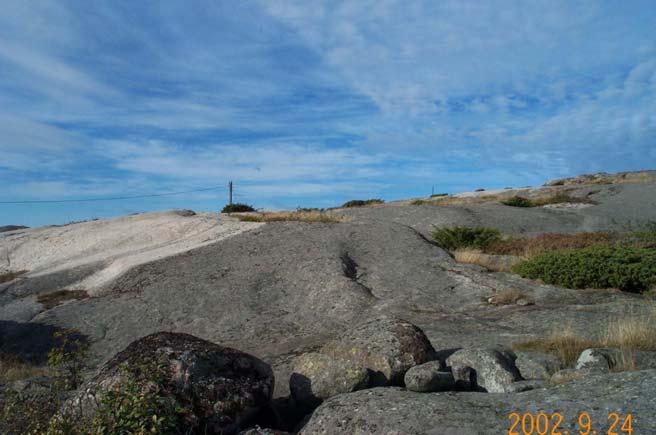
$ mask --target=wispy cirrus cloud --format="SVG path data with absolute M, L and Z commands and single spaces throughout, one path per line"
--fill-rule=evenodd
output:
M 647 0 L 628 3 L 545 1 L 527 3 L 381 0 L 350 2 L 284 0 L 239 2 L 196 0 L 188 4 L 162 0 L 156 4 L 115 1 L 85 3 L 64 1 L 30 2 L 7 0 L 0 16 L 0 173 L 1 199 L 90 196 L 183 189 L 238 180 L 247 201 L 270 206 L 327 205 L 358 195 L 401 197 L 425 193 L 432 183 L 449 190 L 536 183 L 550 177 L 602 170 L 626 170 L 656 164 L 656 42 L 656 6 Z M 25 211 L 3 209 L 2 220 L 20 222 Z M 217 198 L 194 196 L 194 207 L 215 207 Z M 54 214 L 43 209 L 42 222 L 64 218 L 63 211 Z M 173 199 L 152 204 L 153 208 L 178 205 Z

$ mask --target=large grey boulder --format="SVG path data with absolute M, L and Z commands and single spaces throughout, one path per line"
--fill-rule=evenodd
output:
M 622 360 L 622 350 L 611 348 L 589 348 L 581 352 L 576 364 L 576 369 L 586 369 L 608 371 L 618 365 Z
M 411 391 L 420 392 L 433 392 L 454 390 L 455 386 L 455 381 L 451 372 L 443 371 L 443 364 L 438 360 L 429 362 L 410 368 L 406 373 L 404 379 L 406 388 Z
M 451 369 L 457 384 L 464 388 L 479 389 L 492 393 L 511 391 L 513 382 L 521 380 L 521 376 L 514 362 L 515 356 L 511 351 L 501 348 L 489 348 L 476 347 L 458 350 L 447 359 L 446 363 Z
M 348 360 L 359 366 L 370 370 L 371 382 L 373 386 L 396 385 L 403 386 L 404 376 L 409 368 L 435 359 L 435 350 L 422 330 L 410 322 L 393 317 L 384 316 L 360 324 L 344 334 L 340 339 L 326 344 L 322 350 L 325 354 Z
M 539 352 L 523 351 L 519 351 L 514 353 L 516 354 L 515 364 L 523 378 L 529 380 L 549 380 L 554 373 L 563 368 L 562 363 L 558 357 L 554 355 Z
M 590 415 L 592 422 L 607 423 L 609 410 L 618 410 L 623 419 L 630 411 L 633 416 L 633 434 L 656 433 L 656 370 L 644 371 L 606 374 L 598 373 L 584 379 L 549 389 L 537 389 L 520 393 L 482 394 L 474 392 L 417 393 L 393 387 L 372 389 L 336 396 L 327 400 L 318 408 L 300 431 L 302 435 L 332 434 L 395 434 L 412 435 L 425 434 L 442 435 L 499 434 L 508 433 L 511 422 L 508 417 L 511 412 L 525 413 L 530 412 L 535 416 L 541 409 L 550 414 L 557 411 L 564 417 L 558 431 L 565 433 L 579 433 L 580 429 L 577 423 L 580 412 L 585 411 Z
M 302 355 L 296 360 L 290 380 L 290 390 L 292 398 L 298 404 L 310 407 L 316 406 L 322 401 L 335 395 L 356 391 L 367 387 L 369 380 L 368 370 L 344 359 L 331 357 L 320 353 L 308 353 Z
M 96 375 L 81 388 L 79 395 L 64 406 L 67 411 L 80 409 L 86 416 L 93 415 L 98 402 L 108 390 L 119 388 L 129 381 L 135 381 L 147 388 L 158 383 L 160 393 L 174 400 L 188 411 L 185 417 L 185 427 L 209 434 L 233 434 L 263 407 L 269 403 L 273 393 L 274 377 L 270 366 L 255 357 L 237 350 L 225 347 L 182 333 L 158 332 L 135 341 L 105 364 Z

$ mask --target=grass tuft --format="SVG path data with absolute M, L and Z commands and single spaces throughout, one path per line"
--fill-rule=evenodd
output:
M 656 322 L 656 304 L 654 303 L 646 314 L 641 315 L 630 313 L 609 321 L 591 338 L 583 338 L 568 327 L 548 337 L 514 344 L 513 348 L 517 350 L 530 350 L 550 353 L 558 356 L 566 367 L 574 367 L 579 356 L 583 350 L 590 348 L 615 348 L 625 351 L 641 350 L 646 351 L 656 351 L 656 330 L 653 326 Z M 631 370 L 635 363 L 628 357 L 623 361 L 619 361 L 615 370 Z
M 464 248 L 483 249 L 500 239 L 501 235 L 499 231 L 493 228 L 456 226 L 451 228 L 435 228 L 431 236 L 439 246 L 452 252 Z
M 506 288 L 494 294 L 488 301 L 490 304 L 498 306 L 507 305 L 513 305 L 517 303 L 522 300 L 526 301 L 526 304 L 533 304 L 534 300 L 529 296 L 522 291 L 516 288 Z
M 21 360 L 16 357 L 8 355 L 0 355 L 0 384 L 26 379 L 38 376 L 46 376 L 50 374 L 49 368 Z
M 521 258 L 508 255 L 495 255 L 485 253 L 478 249 L 473 249 L 461 248 L 453 252 L 454 257 L 457 262 L 467 264 L 473 264 L 481 266 L 491 271 L 498 272 L 508 272 L 512 270 L 512 267 L 521 262 Z

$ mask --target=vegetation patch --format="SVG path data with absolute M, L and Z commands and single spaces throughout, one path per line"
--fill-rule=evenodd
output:
M 0 431 L 9 435 L 35 434 L 56 435 L 73 435 L 111 433 L 109 432 L 94 432 L 76 425 L 75 420 L 56 415 L 70 391 L 74 390 L 81 385 L 85 359 L 87 354 L 88 344 L 80 338 L 79 332 L 71 330 L 64 330 L 53 334 L 54 345 L 48 354 L 48 368 L 39 367 L 25 368 L 23 374 L 25 380 L 33 375 L 46 375 L 43 386 L 38 392 L 25 394 L 9 389 L 5 390 L 0 397 Z M 28 363 L 17 361 L 13 364 L 22 364 L 24 368 Z
M 236 216 L 240 221 L 247 222 L 277 222 L 294 221 L 312 223 L 328 223 L 343 222 L 347 220 L 347 218 L 343 216 L 316 211 L 302 212 L 304 211 L 295 211 L 293 212 L 280 212 L 262 213 Z
M 432 234 L 434 240 L 442 248 L 453 252 L 459 249 L 467 248 L 483 250 L 493 243 L 501 239 L 501 234 L 497 229 L 482 227 L 475 227 L 457 226 L 449 228 L 435 228 Z
M 0 283 L 9 282 L 28 272 L 26 270 L 22 270 L 20 271 L 10 271 L 0 274 Z
M 524 197 L 518 196 L 514 196 L 506 200 L 501 200 L 502 204 L 509 206 L 518 207 L 533 207 L 535 206 L 533 202 L 529 199 Z
M 80 300 L 89 298 L 88 293 L 84 290 L 59 290 L 52 292 L 39 294 L 36 301 L 43 305 L 46 310 L 53 308 L 67 301 L 72 300 Z
M 25 361 L 12 355 L 4 354 L 0 354 L 0 383 L 7 383 L 39 376 L 45 376 L 50 374 L 48 367 L 46 367 Z
M 501 201 L 504 205 L 516 207 L 537 207 L 554 204 L 596 204 L 598 203 L 586 197 L 574 197 L 564 192 L 560 192 L 547 197 L 531 199 L 519 196 L 515 196 Z
M 590 338 L 585 338 L 568 328 L 562 330 L 548 337 L 514 344 L 513 348 L 517 350 L 534 350 L 553 354 L 559 357 L 566 367 L 574 367 L 579 356 L 583 350 L 590 348 L 615 348 L 625 351 L 641 350 L 648 351 L 656 351 L 656 330 L 653 326 L 656 322 L 656 305 L 652 305 L 649 311 L 645 314 L 628 313 L 623 316 L 609 321 Z M 632 369 L 632 361 L 620 361 L 616 370 Z
M 510 255 L 530 258 L 550 251 L 566 249 L 577 249 L 602 244 L 609 244 L 617 238 L 614 234 L 606 232 L 583 232 L 572 234 L 548 233 L 529 238 L 512 238 L 503 240 L 499 240 L 491 244 L 486 248 L 485 252 L 489 254 L 504 255 Z
M 252 206 L 245 204 L 239 203 L 235 203 L 233 204 L 229 204 L 227 205 L 223 208 L 221 213 L 233 213 L 252 212 L 256 211 Z
M 347 202 L 342 205 L 342 208 L 362 207 L 364 206 L 379 205 L 384 203 L 384 200 L 380 199 L 368 199 L 366 200 L 351 200 Z
M 509 255 L 497 255 L 485 253 L 477 249 L 458 249 L 452 253 L 455 260 L 460 263 L 469 264 L 475 264 L 484 267 L 488 270 L 496 272 L 507 272 L 511 271 L 513 267 L 521 261 L 520 257 Z
M 488 303 L 498 306 L 519 304 L 523 303 L 525 305 L 531 305 L 535 303 L 532 297 L 529 296 L 521 290 L 516 288 L 506 288 L 500 291 L 499 291 L 487 300 Z
M 436 194 L 431 194 L 430 198 L 445 197 L 450 195 L 447 193 L 438 193 Z
M 534 279 L 539 279 L 548 284 L 552 284 L 569 288 L 617 288 L 624 291 L 637 292 L 647 290 L 656 280 L 656 250 L 626 246 L 614 246 L 598 245 L 580 249 L 547 252 L 538 256 L 523 262 L 514 267 L 513 271 L 525 278 Z

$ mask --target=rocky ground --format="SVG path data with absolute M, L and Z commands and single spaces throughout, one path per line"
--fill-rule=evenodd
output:
M 53 328 L 74 328 L 90 339 L 93 366 L 101 364 L 139 338 L 160 331 L 182 332 L 254 355 L 272 366 L 275 377 L 274 397 L 281 401 L 290 394 L 290 379 L 302 354 L 313 353 L 338 358 L 339 373 L 350 370 L 352 360 L 328 351 L 365 321 L 398 317 L 419 327 L 437 353 L 409 366 L 432 360 L 444 360 L 438 372 L 448 366 L 457 379 L 456 363 L 445 359 L 457 349 L 509 348 L 513 343 L 545 336 L 566 326 L 584 337 L 612 318 L 639 316 L 650 309 L 643 296 L 611 290 L 573 290 L 538 284 L 510 274 L 488 272 L 478 266 L 457 264 L 450 255 L 430 241 L 431 226 L 491 226 L 509 234 L 538 234 L 546 232 L 622 231 L 656 219 L 656 182 L 618 184 L 568 185 L 544 189 L 568 189 L 568 193 L 595 200 L 595 206 L 514 208 L 491 201 L 451 206 L 396 204 L 335 211 L 351 218 L 348 222 L 244 224 L 224 215 L 220 221 L 231 237 L 203 238 L 202 243 L 132 264 L 106 280 L 90 279 L 100 271 L 95 261 L 69 262 L 70 267 L 36 267 L 28 261 L 30 254 L 14 254 L 16 234 L 38 230 L 13 231 L 0 238 L 0 251 L 25 260 L 21 268 L 40 271 L 0 285 L 0 351 L 34 355 L 46 347 Z M 339 388 L 329 384 L 322 390 L 348 394 L 325 393 L 325 401 L 304 423 L 301 433 L 508 433 L 510 412 L 561 412 L 564 418 L 561 429 L 574 428 L 577 412 L 588 411 L 594 420 L 607 425 L 608 411 L 634 412 L 634 433 L 656 433 L 654 370 L 610 374 L 597 372 L 557 387 L 515 384 L 528 376 L 512 375 L 500 392 L 415 392 L 402 388 L 405 383 L 354 392 L 364 382 L 357 369 L 364 364 L 358 359 L 348 380 Z M 93 297 L 67 301 L 49 310 L 35 302 L 36 294 L 83 287 Z M 493 306 L 485 300 L 508 287 L 518 289 L 535 302 L 531 305 Z M 514 367 L 517 356 L 495 356 L 491 360 Z M 335 367 L 323 357 L 316 357 L 326 373 Z M 490 385 L 490 375 L 463 387 Z M 366 347 L 367 337 L 360 336 L 354 348 Z M 462 363 L 466 373 L 475 363 Z M 84 256 L 83 249 L 70 258 Z

